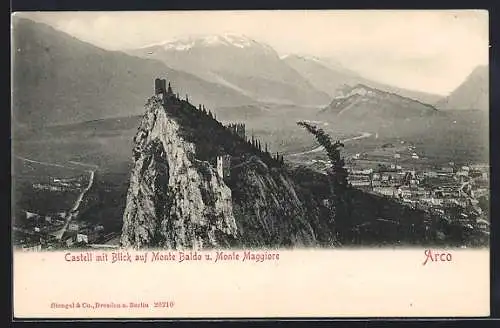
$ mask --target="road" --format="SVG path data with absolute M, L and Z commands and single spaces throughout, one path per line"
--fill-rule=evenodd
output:
M 60 164 L 51 163 L 39 161 L 29 159 L 19 156 L 17 156 L 15 157 L 26 162 L 40 164 L 50 166 L 60 167 L 64 168 L 68 168 L 67 166 Z
M 309 151 L 304 151 L 290 154 L 287 156 L 295 156 L 307 154 L 312 153 L 316 153 L 321 151 L 325 149 L 324 148 L 323 146 L 319 146 Z M 372 136 L 372 134 L 367 132 L 363 132 L 361 135 L 345 139 L 341 141 L 341 142 L 345 143 L 349 141 L 363 139 Z
M 90 177 L 89 178 L 89 182 L 87 186 L 82 191 L 79 195 L 73 206 L 69 212 L 64 226 L 63 227 L 63 228 L 58 231 L 57 231 L 55 235 L 56 239 L 61 240 L 62 237 L 66 231 L 71 221 L 77 217 L 79 213 L 79 208 L 84 198 L 84 197 L 90 189 L 92 187 L 94 180 L 95 171 L 91 170 L 89 170 Z
M 96 170 L 97 168 L 98 170 L 98 166 L 96 165 L 84 163 L 76 161 L 69 161 L 69 163 L 80 166 L 92 168 Z

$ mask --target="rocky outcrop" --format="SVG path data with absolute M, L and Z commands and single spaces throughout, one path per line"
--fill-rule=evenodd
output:
M 209 162 L 196 160 L 195 155 L 195 145 L 184 140 L 179 133 L 180 127 L 177 121 L 168 115 L 159 98 L 152 97 L 146 105 L 146 111 L 134 140 L 134 162 L 131 174 L 126 206 L 123 218 L 124 222 L 122 230 L 121 243 L 123 247 L 157 247 L 173 249 L 220 247 L 236 236 L 237 229 L 233 213 L 231 191 Z
M 322 243 L 326 235 L 331 236 L 330 231 L 319 224 L 321 220 L 318 203 L 310 198 L 292 179 L 290 173 L 268 154 L 259 153 L 240 137 L 236 136 L 211 117 L 192 106 L 185 101 L 173 100 L 171 104 L 164 105 L 159 97 L 153 97 L 146 103 L 146 110 L 134 140 L 134 159 L 124 215 L 121 242 L 123 247 L 151 247 L 174 249 L 291 247 L 314 246 Z M 229 176 L 220 177 L 216 170 L 215 159 L 220 154 L 231 156 Z
M 257 157 L 252 157 L 238 169 L 233 170 L 233 206 L 236 219 L 241 238 L 241 244 L 247 247 L 294 247 L 311 246 L 317 244 L 315 233 L 309 221 L 315 214 L 308 212 L 306 205 L 296 193 L 294 183 L 280 170 L 269 167 Z

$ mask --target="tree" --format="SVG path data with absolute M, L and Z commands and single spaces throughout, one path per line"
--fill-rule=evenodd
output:
M 345 166 L 345 162 L 340 153 L 340 149 L 344 147 L 344 144 L 338 140 L 332 143 L 329 135 L 320 128 L 317 127 L 306 122 L 297 122 L 298 125 L 304 128 L 309 132 L 314 135 L 319 144 L 326 150 L 331 166 L 331 167 L 328 171 L 328 175 L 330 182 L 332 196 L 334 205 L 331 209 L 332 219 L 338 234 L 339 239 L 342 240 L 348 239 L 350 234 L 351 222 L 349 221 L 350 213 L 350 202 L 346 194 L 346 190 L 348 187 L 348 173 L 344 166 Z
M 309 132 L 315 136 L 319 144 L 323 146 L 332 165 L 331 169 L 329 171 L 329 175 L 333 176 L 333 181 L 335 185 L 338 189 L 344 190 L 348 185 L 348 173 L 344 166 L 345 166 L 345 162 L 340 153 L 340 148 L 344 148 L 344 144 L 338 140 L 332 143 L 329 135 L 320 128 L 319 128 L 306 122 L 298 122 L 297 125 L 305 128 Z

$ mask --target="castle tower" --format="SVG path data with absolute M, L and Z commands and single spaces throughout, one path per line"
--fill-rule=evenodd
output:
M 223 179 L 224 176 L 223 171 L 223 161 L 222 156 L 217 156 L 217 173 L 220 178 Z
M 162 93 L 162 79 L 158 78 L 156 78 L 155 81 L 154 85 L 155 91 L 155 95 L 158 95 Z
M 164 79 L 156 78 L 154 88 L 155 86 L 155 95 L 161 97 L 163 101 L 164 99 L 165 101 L 166 89 L 166 80 Z
M 230 173 L 231 157 L 230 155 L 224 155 L 220 156 L 217 156 L 217 174 L 218 174 L 220 178 L 224 179 L 230 177 Z

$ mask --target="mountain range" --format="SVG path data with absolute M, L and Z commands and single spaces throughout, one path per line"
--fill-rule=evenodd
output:
M 371 104 L 381 107 L 378 114 L 392 115 L 397 106 L 404 107 L 395 114 L 416 113 L 405 107 L 429 108 L 423 104 L 430 104 L 439 109 L 454 109 L 487 108 L 488 101 L 487 92 L 488 84 L 487 67 L 478 67 L 465 82 L 447 97 L 398 88 L 367 79 L 330 59 L 293 55 L 282 57 L 270 46 L 247 37 L 229 34 L 185 38 L 121 52 L 105 50 L 80 40 L 44 24 L 13 16 L 13 112 L 13 124 L 17 126 L 38 126 L 64 124 L 114 117 L 123 117 L 142 114 L 144 101 L 151 93 L 152 83 L 155 77 L 165 77 L 173 83 L 174 89 L 183 99 L 187 94 L 191 103 L 204 105 L 233 119 L 245 119 L 249 117 L 244 111 L 252 108 L 252 117 L 264 115 L 283 105 L 297 106 L 299 113 L 313 113 L 326 106 L 329 112 L 341 111 L 342 106 L 359 107 L 359 95 L 341 104 L 338 96 L 344 91 L 357 85 L 380 95 L 387 93 L 390 97 L 369 98 L 361 107 Z M 348 114 L 358 111 L 370 116 L 375 112 L 359 109 Z M 350 104 L 357 97 L 357 105 Z
M 191 73 L 210 81 L 214 81 L 238 91 L 252 98 L 262 102 L 285 103 L 307 105 L 323 105 L 328 103 L 330 99 L 328 94 L 315 88 L 309 81 L 279 58 L 278 53 L 271 47 L 245 36 L 227 34 L 225 35 L 212 35 L 182 39 L 127 51 L 130 54 L 144 58 L 153 58 L 161 61 L 170 67 Z

